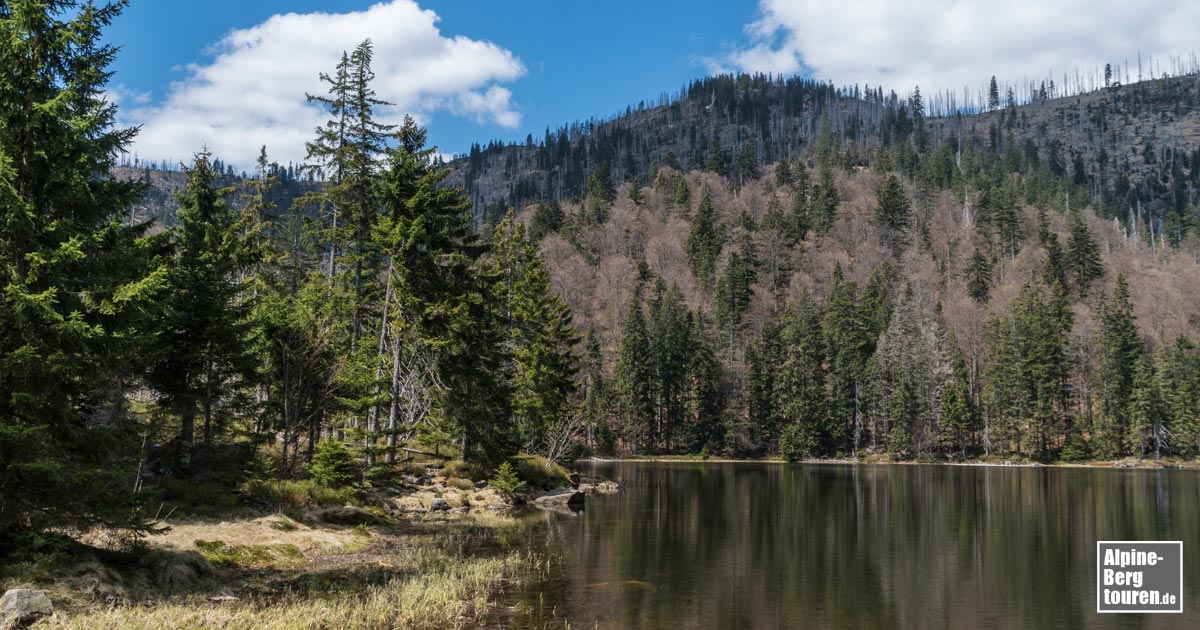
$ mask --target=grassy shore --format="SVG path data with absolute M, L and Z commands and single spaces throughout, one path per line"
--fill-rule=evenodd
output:
M 495 600 L 503 590 L 538 572 L 543 565 L 537 556 L 512 549 L 505 540 L 520 523 L 516 517 L 480 514 L 450 521 L 345 527 L 303 525 L 281 515 L 225 521 L 209 519 L 178 521 L 171 531 L 130 552 L 76 543 L 50 567 L 26 567 L 25 579 L 9 575 L 2 588 L 44 588 L 56 605 L 56 616 L 39 621 L 34 628 L 103 629 L 221 628 L 225 629 L 460 628 L 478 625 L 495 616 Z
M 55 605 L 56 615 L 37 621 L 34 628 L 103 629 L 220 628 L 224 629 L 471 628 L 511 616 L 515 611 L 498 608 L 497 600 L 506 589 L 545 573 L 546 561 L 512 544 L 524 518 L 535 518 L 506 510 L 507 498 L 494 490 L 476 488 L 452 462 L 430 471 L 425 481 L 392 488 L 350 493 L 315 489 L 310 483 L 282 481 L 243 484 L 234 504 L 196 482 L 176 492 L 192 501 L 163 509 L 165 532 L 133 542 L 92 534 L 62 532 L 45 535 L 0 567 L 0 589 L 29 588 L 45 590 Z M 544 481 L 551 486 L 566 474 L 556 472 Z M 443 510 L 431 509 L 435 499 L 449 505 Z

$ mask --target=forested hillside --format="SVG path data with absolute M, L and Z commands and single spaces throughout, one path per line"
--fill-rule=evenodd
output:
M 709 452 L 740 456 L 834 456 L 867 451 L 914 457 L 1002 453 L 1074 458 L 1192 452 L 1200 443 L 1200 404 L 1193 394 L 1200 357 L 1190 343 L 1200 328 L 1197 192 L 1200 188 L 1200 84 L 1195 76 L 1154 80 L 1055 98 L 1053 86 L 1031 89 L 1024 105 L 996 85 L 980 113 L 927 117 L 919 91 L 903 99 L 876 89 L 844 91 L 814 81 L 743 76 L 705 78 L 658 107 L 640 106 L 608 121 L 574 125 L 523 145 L 490 144 L 451 164 L 445 186 L 464 185 L 474 203 L 476 223 L 486 236 L 508 211 L 519 210 L 581 332 L 580 404 L 587 419 L 586 448 L 603 452 Z M 320 183 L 280 168 L 291 187 L 276 192 L 280 206 Z M 171 180 L 170 172 L 125 170 L 126 177 Z M 1033 365 L 1031 331 L 1049 335 Z M 1152 396 L 1154 408 L 1137 408 L 1141 396 Z

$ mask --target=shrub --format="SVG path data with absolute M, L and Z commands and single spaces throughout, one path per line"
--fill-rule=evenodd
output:
M 251 480 L 242 485 L 242 491 L 248 498 L 272 505 L 281 510 L 292 508 L 298 509 L 322 506 L 337 506 L 355 503 L 355 494 L 352 488 L 333 488 L 319 484 L 312 480 L 298 481 L 272 480 Z
M 477 481 L 487 478 L 487 474 L 486 470 L 479 466 L 474 464 L 470 464 L 461 460 L 447 461 L 443 468 L 443 475 L 448 479 L 456 478 Z
M 494 477 L 488 481 L 488 486 L 504 494 L 509 497 L 513 497 L 518 492 L 526 486 L 526 482 L 519 479 L 511 464 L 506 460 L 497 469 Z
M 519 455 L 510 459 L 513 464 L 518 478 L 524 481 L 531 487 L 549 489 L 570 486 L 569 473 L 561 466 L 537 455 Z
M 308 467 L 309 472 L 313 480 L 322 485 L 332 488 L 341 488 L 351 485 L 358 476 L 358 472 L 354 464 L 351 454 L 344 443 L 338 440 L 329 439 L 318 443 L 315 449 L 312 460 Z

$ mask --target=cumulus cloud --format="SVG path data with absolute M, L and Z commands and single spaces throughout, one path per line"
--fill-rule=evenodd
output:
M 1003 83 L 1021 85 L 1067 74 L 1099 68 L 1109 61 L 1123 70 L 1127 58 L 1132 79 L 1136 79 L 1138 52 L 1144 60 L 1144 76 L 1150 72 L 1148 59 L 1153 56 L 1159 65 L 1158 73 L 1170 72 L 1170 56 L 1189 56 L 1195 44 L 1194 26 L 1200 23 L 1200 3 L 1175 0 L 1145 0 L 1138 2 L 1107 0 L 915 0 L 907 3 L 890 0 L 850 0 L 842 3 L 823 0 L 759 0 L 759 18 L 745 27 L 749 42 L 709 66 L 753 72 L 792 73 L 805 72 L 838 85 L 865 84 L 906 92 L 919 85 L 923 92 L 951 90 L 961 94 L 965 86 L 975 93 L 994 75 Z
M 526 73 L 523 64 L 511 52 L 492 43 L 441 33 L 437 15 L 411 0 L 391 0 L 356 12 L 276 15 L 254 27 L 232 31 L 205 52 L 211 59 L 184 67 L 185 78 L 172 84 L 164 101 L 160 105 L 135 107 L 122 113 L 122 119 L 144 125 L 132 148 L 144 158 L 184 160 L 205 146 L 228 162 L 247 166 L 265 143 L 273 159 L 283 162 L 304 160 L 304 144 L 327 116 L 317 104 L 306 103 L 305 93 L 326 94 L 328 86 L 320 81 L 318 72 L 332 73 L 343 52 L 370 37 L 374 45 L 375 89 L 378 97 L 395 105 L 377 111 L 381 122 L 397 124 L 406 112 L 423 122 L 435 111 L 444 110 L 488 124 L 515 128 L 522 119 L 509 90 L 497 84 L 514 80 Z M 121 97 L 121 103 L 137 102 Z

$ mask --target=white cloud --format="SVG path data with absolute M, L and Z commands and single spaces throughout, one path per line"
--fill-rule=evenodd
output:
M 326 117 L 319 105 L 306 103 L 305 93 L 325 95 L 328 87 L 317 78 L 320 72 L 332 73 L 342 53 L 370 37 L 374 45 L 375 89 L 378 97 L 395 105 L 377 111 L 380 121 L 395 124 L 408 112 L 422 122 L 439 109 L 507 127 L 516 127 L 522 119 L 509 90 L 496 84 L 517 79 L 525 73 L 524 65 L 511 52 L 492 43 L 441 34 L 436 13 L 422 9 L 412 0 L 391 0 L 353 13 L 279 14 L 254 27 L 232 31 L 206 51 L 212 60 L 187 66 L 185 79 L 172 84 L 163 104 L 122 111 L 122 119 L 144 125 L 133 147 L 143 158 L 185 160 L 205 146 L 228 162 L 245 166 L 257 156 L 259 147 L 265 143 L 272 158 L 281 162 L 304 160 L 304 144 Z
M 1138 52 L 1147 61 L 1152 55 L 1161 65 L 1159 72 L 1169 72 L 1169 56 L 1187 56 L 1195 49 L 1195 25 L 1200 24 L 1200 3 L 1183 0 L 1145 0 L 1138 2 L 1107 0 L 931 0 L 850 0 L 841 3 L 824 0 L 759 0 L 760 18 L 745 27 L 750 42 L 711 64 L 710 68 L 731 67 L 742 71 L 784 73 L 809 72 L 816 79 L 833 81 L 837 85 L 867 84 L 906 93 L 918 84 L 924 93 L 951 90 L 960 95 L 965 87 L 978 92 L 994 74 L 1002 83 L 1018 84 L 1052 77 L 1058 82 L 1066 74 L 1101 68 L 1107 62 L 1129 64 L 1131 79 L 1136 79 Z

